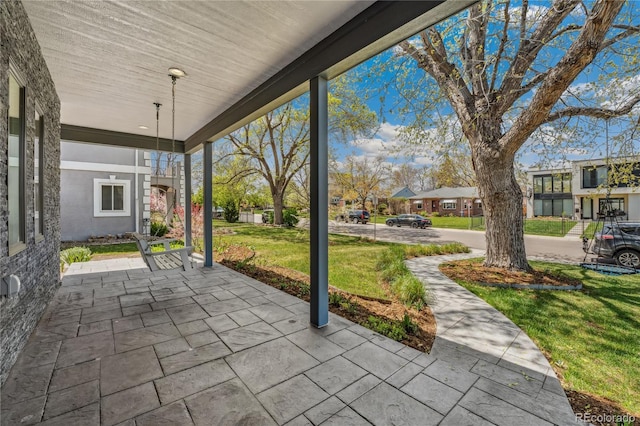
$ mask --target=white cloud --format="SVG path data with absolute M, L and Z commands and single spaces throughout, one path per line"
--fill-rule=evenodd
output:
M 549 8 L 545 6 L 537 5 L 529 5 L 527 9 L 526 17 L 527 25 L 533 25 L 538 21 L 548 12 Z M 509 9 L 509 13 L 510 23 L 513 25 L 519 25 L 522 13 L 522 7 L 514 7 Z M 501 13 L 497 16 L 503 16 L 503 13 Z
M 387 122 L 383 122 L 380 126 L 379 130 L 377 131 L 376 136 L 380 137 L 384 141 L 396 141 L 400 133 L 404 126 L 398 125 L 394 125 Z
M 600 103 L 602 107 L 615 109 L 624 105 L 634 96 L 640 91 L 640 74 L 637 75 L 623 79 L 612 79 L 608 85 L 598 90 L 597 94 L 604 97 L 606 96 L 608 99 Z

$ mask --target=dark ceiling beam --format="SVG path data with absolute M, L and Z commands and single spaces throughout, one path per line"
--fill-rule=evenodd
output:
M 173 152 L 183 154 L 185 151 L 185 145 L 183 141 L 175 140 L 175 150 L 171 139 L 160 138 L 157 142 L 155 137 L 126 133 L 62 124 L 61 127 L 61 139 L 63 140 L 83 142 L 149 150 L 151 151 L 156 150 L 167 152 Z
M 204 142 L 216 140 L 302 94 L 308 91 L 308 81 L 318 75 L 330 79 L 340 74 L 425 28 L 438 22 L 473 4 L 477 0 L 434 0 L 432 1 L 378 1 L 362 12 L 302 55 L 193 134 L 185 142 L 185 150 L 189 153 L 199 150 Z

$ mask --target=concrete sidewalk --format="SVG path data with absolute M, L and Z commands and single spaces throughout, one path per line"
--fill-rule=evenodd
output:
M 151 272 L 135 259 L 115 260 L 74 264 L 20 356 L 1 391 L 1 424 L 88 425 L 195 425 L 276 424 L 303 425 L 453 425 L 574 424 L 573 416 L 561 388 L 536 347 L 510 322 L 465 291 L 436 280 L 432 286 L 437 294 L 435 309 L 439 336 L 431 354 L 425 354 L 331 314 L 329 326 L 319 330 L 309 325 L 309 304 L 220 265 L 188 271 Z M 430 281 L 436 276 L 432 264 L 413 261 L 410 267 Z
M 457 405 L 460 412 L 465 414 L 465 424 L 487 424 L 484 420 L 500 425 L 529 424 L 579 424 L 562 388 L 547 360 L 530 338 L 504 315 L 476 296 L 451 280 L 439 271 L 438 264 L 448 261 L 483 256 L 483 251 L 475 250 L 469 254 L 423 257 L 407 261 L 408 268 L 427 285 L 431 299 L 430 306 L 437 321 L 437 337 L 430 355 L 440 360 L 442 371 L 455 371 L 460 375 L 473 375 L 477 378 L 468 389 Z

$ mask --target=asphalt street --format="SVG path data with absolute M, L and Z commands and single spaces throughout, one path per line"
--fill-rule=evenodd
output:
M 472 248 L 486 250 L 485 233 L 481 231 L 436 228 L 414 229 L 407 227 L 389 227 L 383 224 L 359 224 L 343 223 L 330 221 L 329 228 L 330 233 L 336 233 L 365 236 L 371 238 L 375 237 L 382 241 L 423 244 L 436 243 L 442 243 L 458 241 Z M 582 262 L 585 256 L 582 250 L 582 242 L 578 236 L 564 237 L 551 237 L 531 235 L 525 235 L 525 245 L 528 258 L 539 258 L 576 263 Z

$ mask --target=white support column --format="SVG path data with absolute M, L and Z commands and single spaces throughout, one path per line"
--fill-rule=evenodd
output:
M 310 81 L 310 190 L 311 194 L 310 225 L 310 270 L 311 274 L 310 317 L 311 324 L 319 328 L 328 325 L 328 99 L 327 80 L 322 77 L 316 77 Z

